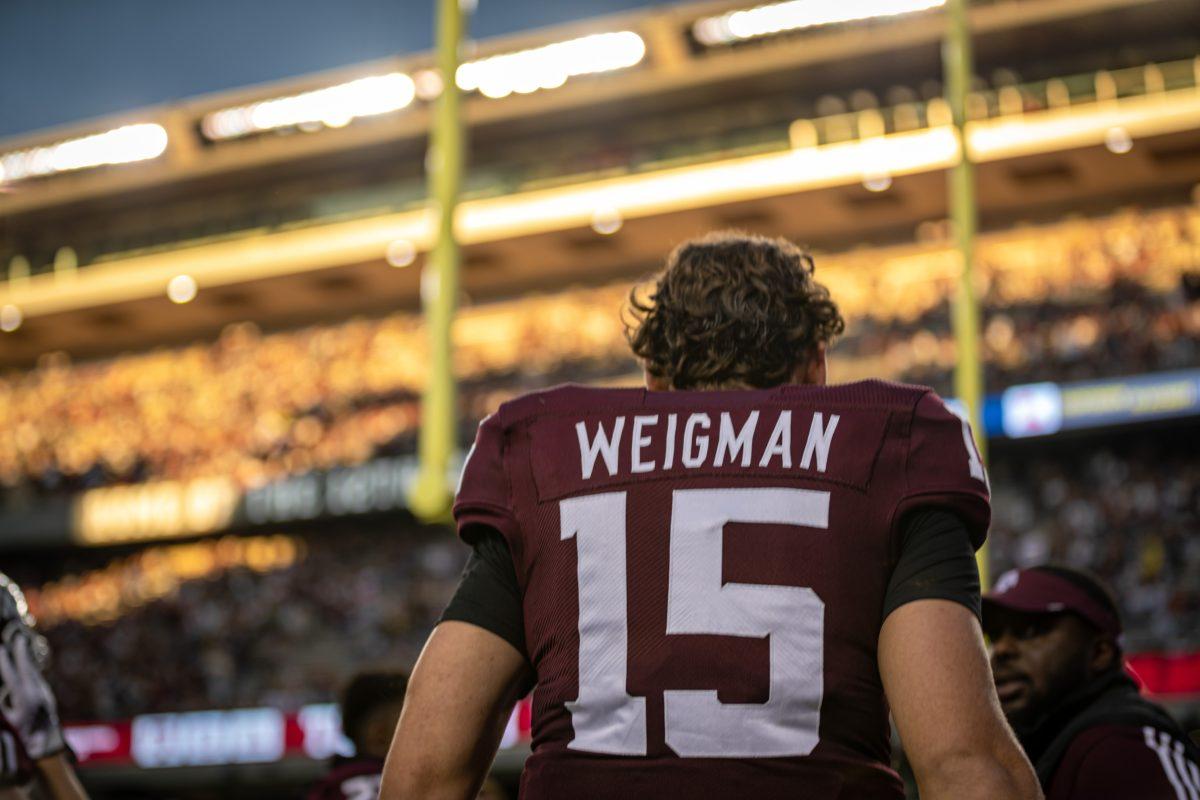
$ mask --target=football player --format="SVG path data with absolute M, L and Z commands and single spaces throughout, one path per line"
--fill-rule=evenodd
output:
M 809 798 L 902 799 L 902 784 L 889 765 L 890 709 L 925 800 L 1038 798 L 1038 781 L 999 710 L 979 623 L 979 581 L 973 553 L 984 541 L 990 514 L 987 479 L 968 426 L 929 389 L 874 381 L 826 387 L 826 349 L 844 323 L 806 254 L 786 241 L 739 234 L 718 234 L 677 247 L 648 299 L 633 295 L 629 343 L 644 366 L 646 389 L 556 388 L 508 402 L 481 424 L 463 473 L 454 509 L 459 533 L 474 549 L 460 587 L 419 659 L 386 767 L 382 798 L 470 798 L 488 769 L 513 702 L 533 686 L 533 747 L 522 777 L 522 798 Z
M 87 794 L 76 776 L 57 710 L 57 701 L 42 671 L 49 658 L 49 647 L 36 628 L 24 596 L 17 584 L 0 572 L 0 800 L 16 800 L 26 797 L 25 789 L 37 786 L 52 800 L 86 800 Z

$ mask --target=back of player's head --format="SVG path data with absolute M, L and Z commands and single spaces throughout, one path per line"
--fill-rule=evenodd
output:
M 390 741 L 391 730 L 394 726 L 407 689 L 408 680 L 406 674 L 398 672 L 366 672 L 357 674 L 344 689 L 341 705 L 342 725 L 343 732 L 355 745 L 360 755 L 379 755 L 379 742 L 372 742 L 374 723 L 380 723 L 380 737 L 385 736 Z M 386 711 L 388 720 L 380 719 Z M 382 750 L 386 753 L 386 742 Z
M 733 232 L 719 232 L 680 244 L 672 253 L 649 298 L 639 298 L 636 288 L 629 298 L 634 318 L 627 327 L 627 339 L 649 374 L 675 389 L 764 388 L 785 384 L 816 355 L 818 347 L 844 331 L 844 322 L 827 289 L 815 281 L 812 257 L 787 240 Z

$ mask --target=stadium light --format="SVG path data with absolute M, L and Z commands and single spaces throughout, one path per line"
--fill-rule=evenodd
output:
M 886 191 L 892 186 L 893 182 L 892 176 L 886 172 L 871 173 L 864 174 L 863 181 L 863 185 L 866 190 L 875 193 L 881 193 Z
M 591 222 L 591 226 L 594 231 L 602 235 L 612 235 L 618 232 L 623 226 L 623 219 L 619 210 L 612 207 L 603 207 L 597 209 L 593 214 Z
M 12 304 L 6 304 L 0 308 L 0 331 L 7 333 L 15 332 L 21 325 L 23 321 L 23 316 L 19 307 Z
M 413 264 L 417 256 L 417 249 L 413 242 L 407 239 L 395 239 L 386 247 L 385 258 L 388 264 L 395 268 L 404 268 Z
M 1131 151 L 1133 147 L 1133 140 L 1131 136 L 1125 128 L 1120 126 L 1114 126 L 1107 131 L 1105 135 L 1105 147 L 1111 152 L 1115 154 L 1125 154 Z
M 174 277 L 168 282 L 167 293 L 168 297 L 174 304 L 186 304 L 195 298 L 198 290 L 197 284 L 194 278 L 186 274 L 182 274 Z
M 343 127 L 357 118 L 391 113 L 408 107 L 415 99 L 416 89 L 413 79 L 405 73 L 395 72 L 382 75 L 371 76 L 313 91 L 221 110 L 205 115 L 200 128 L 207 139 L 217 141 L 238 138 L 258 132 L 284 128 L 310 126 Z
M 416 72 L 413 76 L 417 98 L 429 102 L 437 99 L 444 87 L 440 74 L 434 69 L 424 69 Z
M 51 145 L 0 154 L 0 183 L 108 165 L 128 163 L 152 159 L 165 152 L 168 142 L 167 131 L 159 124 L 144 123 L 125 126 L 94 135 L 67 140 Z
M 706 46 L 721 45 L 795 30 L 880 17 L 887 17 L 933 9 L 944 5 L 945 0 L 792 0 L 788 2 L 768 4 L 701 19 L 693 24 L 693 34 L 697 41 Z
M 458 86 L 464 91 L 477 91 L 489 98 L 498 99 L 514 94 L 530 94 L 536 91 L 557 88 L 573 77 L 628 68 L 641 62 L 646 52 L 645 41 L 631 30 L 596 34 L 526 50 L 498 55 L 462 64 L 455 73 Z

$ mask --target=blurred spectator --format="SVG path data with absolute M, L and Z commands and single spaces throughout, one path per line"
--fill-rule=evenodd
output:
M 410 665 L 455 587 L 465 556 L 458 543 L 439 529 L 436 535 L 413 529 L 362 532 L 336 529 L 304 537 L 303 557 L 286 568 L 263 572 L 241 566 L 180 584 L 174 592 L 103 624 L 87 624 L 78 620 L 64 620 L 44 628 L 55 654 L 50 676 L 65 714 L 72 719 L 113 719 L 145 712 L 270 705 L 293 711 L 306 703 L 331 701 L 358 666 L 368 664 Z M 61 564 L 46 562 L 41 579 L 29 568 L 21 579 L 26 586 L 39 586 L 64 574 Z M 87 571 L 78 563 L 67 568 L 67 574 Z M 37 591 L 30 591 L 30 600 L 36 606 Z
M 408 682 L 405 674 L 397 672 L 374 672 L 357 674 L 343 692 L 341 703 L 342 730 L 354 745 L 354 757 L 335 757 L 330 772 L 308 795 L 309 800 L 372 800 L 379 795 L 384 763 L 401 713 Z
M 1121 601 L 1128 647 L 1133 651 L 1200 645 L 1200 538 L 1196 537 L 1200 508 L 1200 465 L 1195 456 L 1200 444 L 1200 430 L 1194 425 L 1176 425 L 1167 431 L 1112 433 L 1084 441 L 1069 440 L 1053 443 L 1031 441 L 995 448 L 991 468 L 994 517 L 990 538 L 994 575 L 1008 569 L 1054 561 L 1091 569 L 1116 588 Z

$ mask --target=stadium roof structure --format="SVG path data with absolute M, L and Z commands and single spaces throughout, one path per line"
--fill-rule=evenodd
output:
M 943 20 L 931 0 L 912 0 L 910 13 L 863 20 L 788 17 L 794 2 L 749 8 L 730 2 L 691 4 L 602 18 L 482 43 L 456 78 L 466 92 L 474 164 L 458 223 L 465 248 L 464 289 L 477 299 L 649 269 L 682 238 L 715 227 L 738 227 L 785 235 L 828 248 L 908 237 L 917 224 L 946 216 L 945 171 L 959 148 L 935 85 Z M 205 335 L 236 319 L 283 326 L 417 305 L 420 270 L 389 268 L 417 261 L 433 242 L 421 171 L 431 106 L 441 82 L 426 54 L 230 92 L 0 143 L 0 273 L 0 305 L 19 309 L 21 326 L 0 339 L 0 365 L 19 366 L 52 349 L 87 356 Z M 1029 67 L 1034 79 L 994 79 L 974 95 L 968 145 L 976 158 L 984 222 L 1023 220 L 1069 208 L 1110 207 L 1152 190 L 1157 197 L 1183 197 L 1200 178 L 1200 61 L 1175 34 L 1186 20 L 1200 26 L 1200 8 L 1184 0 L 994 0 L 972 9 L 981 71 Z M 1134 41 L 1151 62 L 1122 70 L 1079 69 L 1089 50 Z M 165 288 L 181 274 L 194 278 L 200 293 L 184 306 L 170 303 Z M 1056 62 L 1032 64 L 1029 53 L 1055 53 Z

